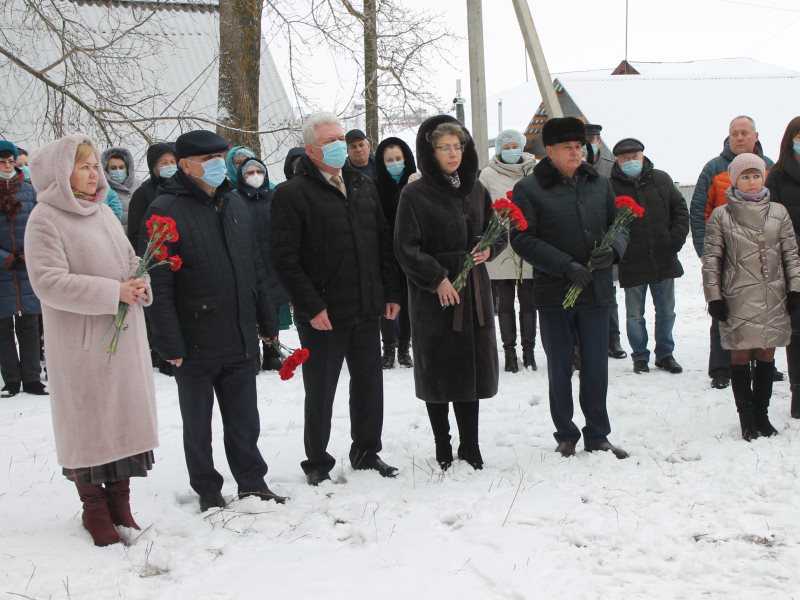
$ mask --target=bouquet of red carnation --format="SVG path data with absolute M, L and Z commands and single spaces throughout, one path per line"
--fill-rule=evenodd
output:
M 506 235 L 512 228 L 522 232 L 527 228 L 528 224 L 520 209 L 512 201 L 512 191 L 508 191 L 505 198 L 495 200 L 492 204 L 493 212 L 488 227 L 481 237 L 474 251 L 481 252 L 495 243 L 501 236 Z M 472 253 L 467 253 L 462 270 L 453 282 L 454 289 L 459 292 L 465 285 L 470 270 L 475 266 Z
M 281 343 L 276 337 L 272 342 L 273 347 L 277 350 L 283 362 L 279 374 L 281 379 L 285 381 L 293 377 L 297 368 L 309 359 L 310 355 L 310 350 L 303 348 L 293 349 Z
M 644 208 L 637 204 L 633 198 L 628 196 L 617 196 L 615 200 L 615 205 L 618 211 L 614 221 L 602 238 L 598 248 L 608 248 L 614 238 L 623 228 L 628 226 L 635 218 L 642 218 L 644 214 Z M 573 307 L 582 289 L 573 283 L 568 290 L 562 305 L 565 309 Z M 591 257 L 587 266 L 590 272 L 594 270 L 594 266 Z
M 134 278 L 143 277 L 150 269 L 167 263 L 172 271 L 178 271 L 182 265 L 182 259 L 177 255 L 170 256 L 165 242 L 176 242 L 179 238 L 175 222 L 172 218 L 153 215 L 146 223 L 148 234 L 148 242 L 144 253 L 140 260 Z M 112 356 L 116 353 L 121 332 L 127 329 L 125 320 L 129 307 L 128 303 L 120 302 L 113 324 L 114 328 L 114 333 L 107 349 L 110 361 Z

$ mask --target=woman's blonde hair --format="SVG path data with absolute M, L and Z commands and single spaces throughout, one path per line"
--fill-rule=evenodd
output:
M 77 146 L 76 152 L 75 159 L 74 163 L 76 164 L 87 159 L 92 155 L 96 156 L 94 149 L 92 145 L 87 143 L 82 143 Z

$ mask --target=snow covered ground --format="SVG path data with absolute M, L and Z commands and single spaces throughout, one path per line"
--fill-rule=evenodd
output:
M 283 383 L 274 372 L 258 375 L 262 429 L 260 447 L 270 466 L 269 485 L 292 498 L 284 507 L 250 498 L 232 503 L 227 510 L 201 514 L 185 473 L 175 381 L 156 373 L 161 443 L 150 478 L 134 480 L 132 505 L 143 532 L 126 531 L 130 544 L 96 549 L 80 522 L 80 503 L 73 485 L 64 479 L 55 460 L 48 400 L 23 394 L 0 402 L 0 595 L 10 598 L 133 599 L 347 598 L 354 599 L 460 598 L 465 599 L 755 598 L 762 593 L 781 600 L 800 596 L 800 478 L 800 422 L 789 418 L 789 383 L 776 383 L 771 412 L 779 437 L 742 442 L 731 392 L 711 390 L 706 374 L 708 323 L 701 292 L 699 262 L 688 242 L 681 255 L 687 273 L 677 284 L 676 356 L 685 373 L 633 375 L 630 360 L 610 360 L 609 408 L 613 429 L 610 439 L 630 451 L 633 457 L 620 462 L 609 454 L 580 452 L 569 460 L 556 455 L 548 406 L 544 353 L 537 347 L 538 372 L 502 373 L 498 396 L 481 404 L 481 445 L 486 467 L 478 473 L 459 461 L 444 475 L 434 464 L 432 437 L 423 404 L 414 397 L 412 371 L 398 368 L 385 373 L 384 460 L 402 469 L 391 481 L 368 472 L 353 472 L 346 461 L 349 444 L 346 372 L 340 381 L 330 451 L 339 458 L 332 482 L 311 489 L 298 465 L 303 456 L 301 376 Z M 227 479 L 223 493 L 230 497 L 237 491 L 224 459 L 219 418 L 215 414 L 217 466 Z M 290 331 L 285 340 L 295 345 L 297 335 Z M 785 352 L 776 359 L 785 371 Z

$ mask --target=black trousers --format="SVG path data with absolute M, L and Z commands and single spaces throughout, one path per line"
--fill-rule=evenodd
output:
M 382 341 L 384 349 L 393 349 L 399 346 L 402 349 L 408 349 L 411 337 L 411 327 L 409 313 L 406 306 L 402 306 L 397 318 L 394 320 L 387 319 L 383 317 L 380 318 L 380 329 Z
M 498 314 L 500 319 L 501 338 L 504 348 L 515 348 L 516 344 L 515 309 L 514 301 L 516 293 L 519 299 L 520 311 L 519 319 L 521 340 L 523 349 L 534 347 L 536 337 L 537 315 L 534 302 L 533 279 L 527 279 L 520 281 L 512 280 L 494 280 L 497 297 Z
M 33 314 L 0 318 L 0 374 L 5 383 L 30 383 L 39 382 L 41 369 L 40 358 L 39 315 Z M 17 350 L 18 343 L 19 354 Z
M 232 359 L 185 359 L 181 366 L 173 369 L 178 388 L 179 401 L 183 425 L 184 450 L 191 487 L 201 496 L 221 491 L 223 478 L 214 468 L 211 425 L 214 396 L 216 394 L 223 425 L 223 441 L 228 464 L 240 490 L 255 491 L 265 487 L 264 477 L 267 472 L 267 466 L 257 446 L 260 430 L 260 420 L 257 405 L 256 377 L 252 358 L 237 357 Z
M 304 472 L 330 472 L 337 461 L 327 451 L 330 435 L 334 399 L 342 365 L 346 360 L 350 376 L 349 397 L 351 435 L 352 442 L 349 454 L 351 463 L 356 464 L 365 458 L 376 455 L 380 450 L 383 419 L 383 388 L 379 325 L 379 316 L 334 321 L 332 331 L 317 331 L 306 321 L 298 321 L 297 325 L 301 344 L 310 351 L 310 357 L 302 367 L 305 396 L 305 415 L 304 438 L 306 458 L 301 464 Z
M 617 287 L 613 285 L 613 302 L 609 307 L 609 342 L 614 341 L 620 342 L 620 329 L 618 312 L 617 293 Z
M 708 371 L 708 376 L 712 378 L 719 376 L 730 378 L 730 351 L 722 348 L 719 327 L 719 321 L 712 318 L 712 323 L 710 329 L 710 349 Z
M 547 357 L 550 409 L 556 429 L 554 436 L 558 442 L 566 441 L 575 443 L 581 438 L 581 432 L 572 420 L 574 412 L 571 380 L 574 340 L 578 342 L 581 360 L 579 401 L 586 422 L 583 433 L 585 443 L 598 443 L 606 440 L 611 430 L 606 405 L 608 381 L 608 333 L 609 311 L 608 306 L 592 306 L 567 309 L 552 309 L 540 310 L 539 319 L 542 344 Z

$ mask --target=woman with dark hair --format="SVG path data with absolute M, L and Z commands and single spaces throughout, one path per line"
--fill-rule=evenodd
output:
M 450 440 L 449 403 L 453 404 L 460 440 L 457 456 L 478 470 L 484 465 L 478 442 L 479 399 L 495 396 L 498 385 L 498 361 L 490 280 L 484 263 L 498 255 L 507 242 L 502 238 L 481 253 L 476 251 L 477 240 L 486 229 L 491 217 L 491 197 L 477 178 L 478 156 L 471 136 L 456 119 L 447 115 L 439 115 L 428 119 L 421 125 L 417 136 L 416 151 L 421 178 L 406 185 L 401 195 L 395 225 L 395 254 L 408 279 L 416 396 L 425 402 L 434 435 L 437 462 L 444 471 L 451 465 L 453 458 Z M 452 283 L 462 269 L 466 257 L 471 254 L 475 265 L 461 290 L 456 290 Z
M 404 141 L 396 137 L 388 137 L 377 146 L 375 158 L 375 165 L 377 173 L 376 185 L 384 215 L 389 225 L 391 235 L 394 236 L 397 209 L 400 196 L 411 175 L 417 171 L 415 160 L 412 151 Z M 411 328 L 408 310 L 408 288 L 406 278 L 401 276 L 401 310 L 396 320 L 381 318 L 381 334 L 383 346 L 383 354 L 382 365 L 384 369 L 393 368 L 395 360 L 395 350 L 397 354 L 397 360 L 401 367 L 409 368 L 413 366 L 410 351 Z
M 769 189 L 771 201 L 784 205 L 788 212 L 796 235 L 800 228 L 800 116 L 792 119 L 787 126 L 781 142 L 778 160 L 770 171 L 766 180 L 765 187 Z M 789 345 L 786 350 L 789 376 L 792 397 L 791 402 L 791 416 L 800 420 L 800 323 L 794 323 L 792 329 L 793 331 Z M 797 335 L 793 332 L 798 329 Z

